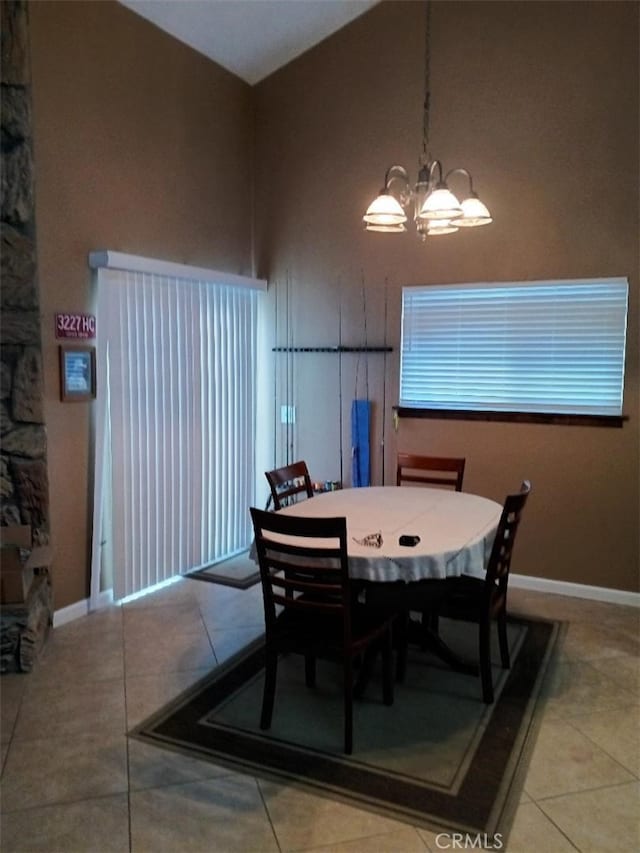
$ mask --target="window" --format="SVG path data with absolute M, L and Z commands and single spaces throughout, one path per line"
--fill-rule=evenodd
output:
M 403 288 L 400 388 L 400 408 L 417 409 L 574 415 L 621 416 L 622 408 L 628 283 L 626 278 L 423 286 Z

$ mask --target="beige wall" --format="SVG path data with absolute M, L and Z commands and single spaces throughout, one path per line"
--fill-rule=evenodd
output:
M 435 3 L 432 16 L 432 154 L 443 159 L 445 169 L 466 165 L 496 220 L 493 225 L 419 243 L 414 235 L 367 235 L 361 227 L 361 215 L 382 184 L 385 169 L 391 162 L 407 165 L 415 178 L 421 145 L 424 4 L 384 3 L 257 87 L 257 242 L 259 274 L 269 274 L 276 286 L 272 288 L 272 307 L 278 292 L 279 345 L 382 344 L 385 338 L 395 351 L 387 358 L 304 354 L 278 357 L 280 403 L 289 397 L 296 405 L 297 423 L 292 436 L 280 428 L 275 459 L 286 458 L 284 442 L 290 439 L 289 455 L 307 458 L 313 478 L 350 480 L 349 403 L 354 396 L 366 396 L 366 374 L 373 407 L 373 482 L 382 482 L 383 440 L 386 483 L 392 482 L 396 449 L 467 456 L 465 488 L 501 501 L 525 476 L 534 483 L 514 567 L 516 573 L 624 590 L 639 590 L 638 3 L 486 2 Z M 623 429 L 403 419 L 396 434 L 390 408 L 397 400 L 400 288 L 405 284 L 627 276 L 631 284 Z
M 252 98 L 250 87 L 155 28 L 120 5 L 110 2 L 29 2 L 32 58 L 38 245 L 45 374 L 52 541 L 55 547 L 54 590 L 56 609 L 88 597 L 91 518 L 91 470 L 90 421 L 92 404 L 61 404 L 53 314 L 59 311 L 88 312 L 92 309 L 87 255 L 90 250 L 105 248 L 244 274 L 251 274 Z
M 534 487 L 514 569 L 525 574 L 629 590 L 638 588 L 639 403 L 638 398 L 638 3 L 437 3 L 433 11 L 432 151 L 447 167 L 468 166 L 495 217 L 495 225 L 420 245 L 412 234 L 396 239 L 364 234 L 359 221 L 391 162 L 404 163 L 415 174 L 421 135 L 423 8 L 421 3 L 386 2 L 251 91 L 249 87 L 113 2 L 30 2 L 38 236 L 53 537 L 57 555 L 54 580 L 56 609 L 85 598 L 89 590 L 91 405 L 59 403 L 55 311 L 89 311 L 91 306 L 87 252 L 107 248 L 250 274 L 252 153 L 258 170 L 258 273 L 272 278 L 271 306 L 278 296 L 279 344 L 290 315 L 296 345 L 337 344 L 340 322 L 343 344 L 364 343 L 363 302 L 366 306 L 368 344 L 379 344 L 386 336 L 392 355 L 278 357 L 280 401 L 289 376 L 298 415 L 289 452 L 307 458 L 314 477 L 336 479 L 342 469 L 346 483 L 350 478 L 349 406 L 353 395 L 369 393 L 375 412 L 372 457 L 374 482 L 381 482 L 383 431 L 386 482 L 390 482 L 397 448 L 467 455 L 466 488 L 500 500 L 527 475 Z M 397 400 L 400 290 L 403 284 L 484 280 L 539 279 L 625 274 L 631 284 L 625 426 L 622 430 L 514 424 L 402 420 L 397 435 L 391 425 L 391 407 Z M 253 150 L 252 109 L 259 115 Z M 284 455 L 282 428 L 276 456 Z

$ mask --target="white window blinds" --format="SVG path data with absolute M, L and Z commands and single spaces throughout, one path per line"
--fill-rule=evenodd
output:
M 107 388 L 97 390 L 106 396 L 110 443 L 109 489 L 111 496 L 114 598 L 119 599 L 247 548 L 251 538 L 251 524 L 248 508 L 254 500 L 256 427 L 256 343 L 258 292 L 254 289 L 154 274 L 111 269 L 101 270 L 98 279 L 98 354 Z
M 570 414 L 621 415 L 622 409 L 628 282 L 623 278 L 606 279 L 403 287 L 400 399 L 400 406 L 417 408 Z

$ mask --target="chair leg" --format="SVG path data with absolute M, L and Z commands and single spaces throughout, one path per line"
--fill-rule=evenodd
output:
M 435 609 L 427 612 L 427 623 L 431 631 L 435 634 L 439 634 L 439 612 Z
M 397 658 L 396 663 L 396 681 L 400 683 L 404 682 L 407 664 L 408 644 L 408 630 L 409 611 L 398 614 L 392 625 L 393 638 L 393 642 L 395 646 Z
M 429 634 L 432 637 L 439 637 L 439 613 L 435 610 L 426 610 L 421 612 L 421 623 L 424 636 L 422 651 L 427 651 L 429 648 Z
M 265 664 L 265 680 L 263 694 L 263 699 L 260 724 L 262 730 L 270 729 L 275 697 L 278 655 L 277 652 L 267 650 Z
M 498 615 L 497 622 L 499 645 L 502 666 L 506 669 L 510 669 L 510 656 L 507 636 L 506 613 L 503 611 Z
M 344 696 L 344 752 L 349 755 L 352 753 L 353 745 L 353 667 L 351 658 L 346 656 L 344 660 L 343 670 L 344 686 L 343 684 Z
M 310 654 L 305 654 L 305 683 L 307 687 L 312 688 L 316 687 L 316 659 L 314 655 Z
M 376 649 L 370 645 L 364 652 L 361 657 L 359 671 L 356 680 L 353 692 L 356 699 L 361 699 L 363 695 L 370 678 L 376 654 Z
M 491 704 L 494 700 L 491 665 L 490 632 L 490 620 L 487 618 L 481 618 L 479 625 L 479 643 L 480 669 L 483 699 L 486 704 Z
M 385 705 L 390 706 L 394 703 L 394 685 L 393 662 L 393 649 L 392 630 L 390 626 L 383 639 L 382 655 L 383 673 L 383 700 Z

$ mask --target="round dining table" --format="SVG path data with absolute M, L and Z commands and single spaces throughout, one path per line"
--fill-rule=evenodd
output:
M 473 494 L 434 487 L 410 486 L 372 486 L 324 492 L 279 510 L 283 514 L 312 517 L 345 517 L 347 522 L 349 569 L 352 579 L 378 583 L 441 580 L 465 574 L 483 578 L 502 510 L 501 505 L 487 498 Z M 419 538 L 415 545 L 399 544 L 402 536 Z

